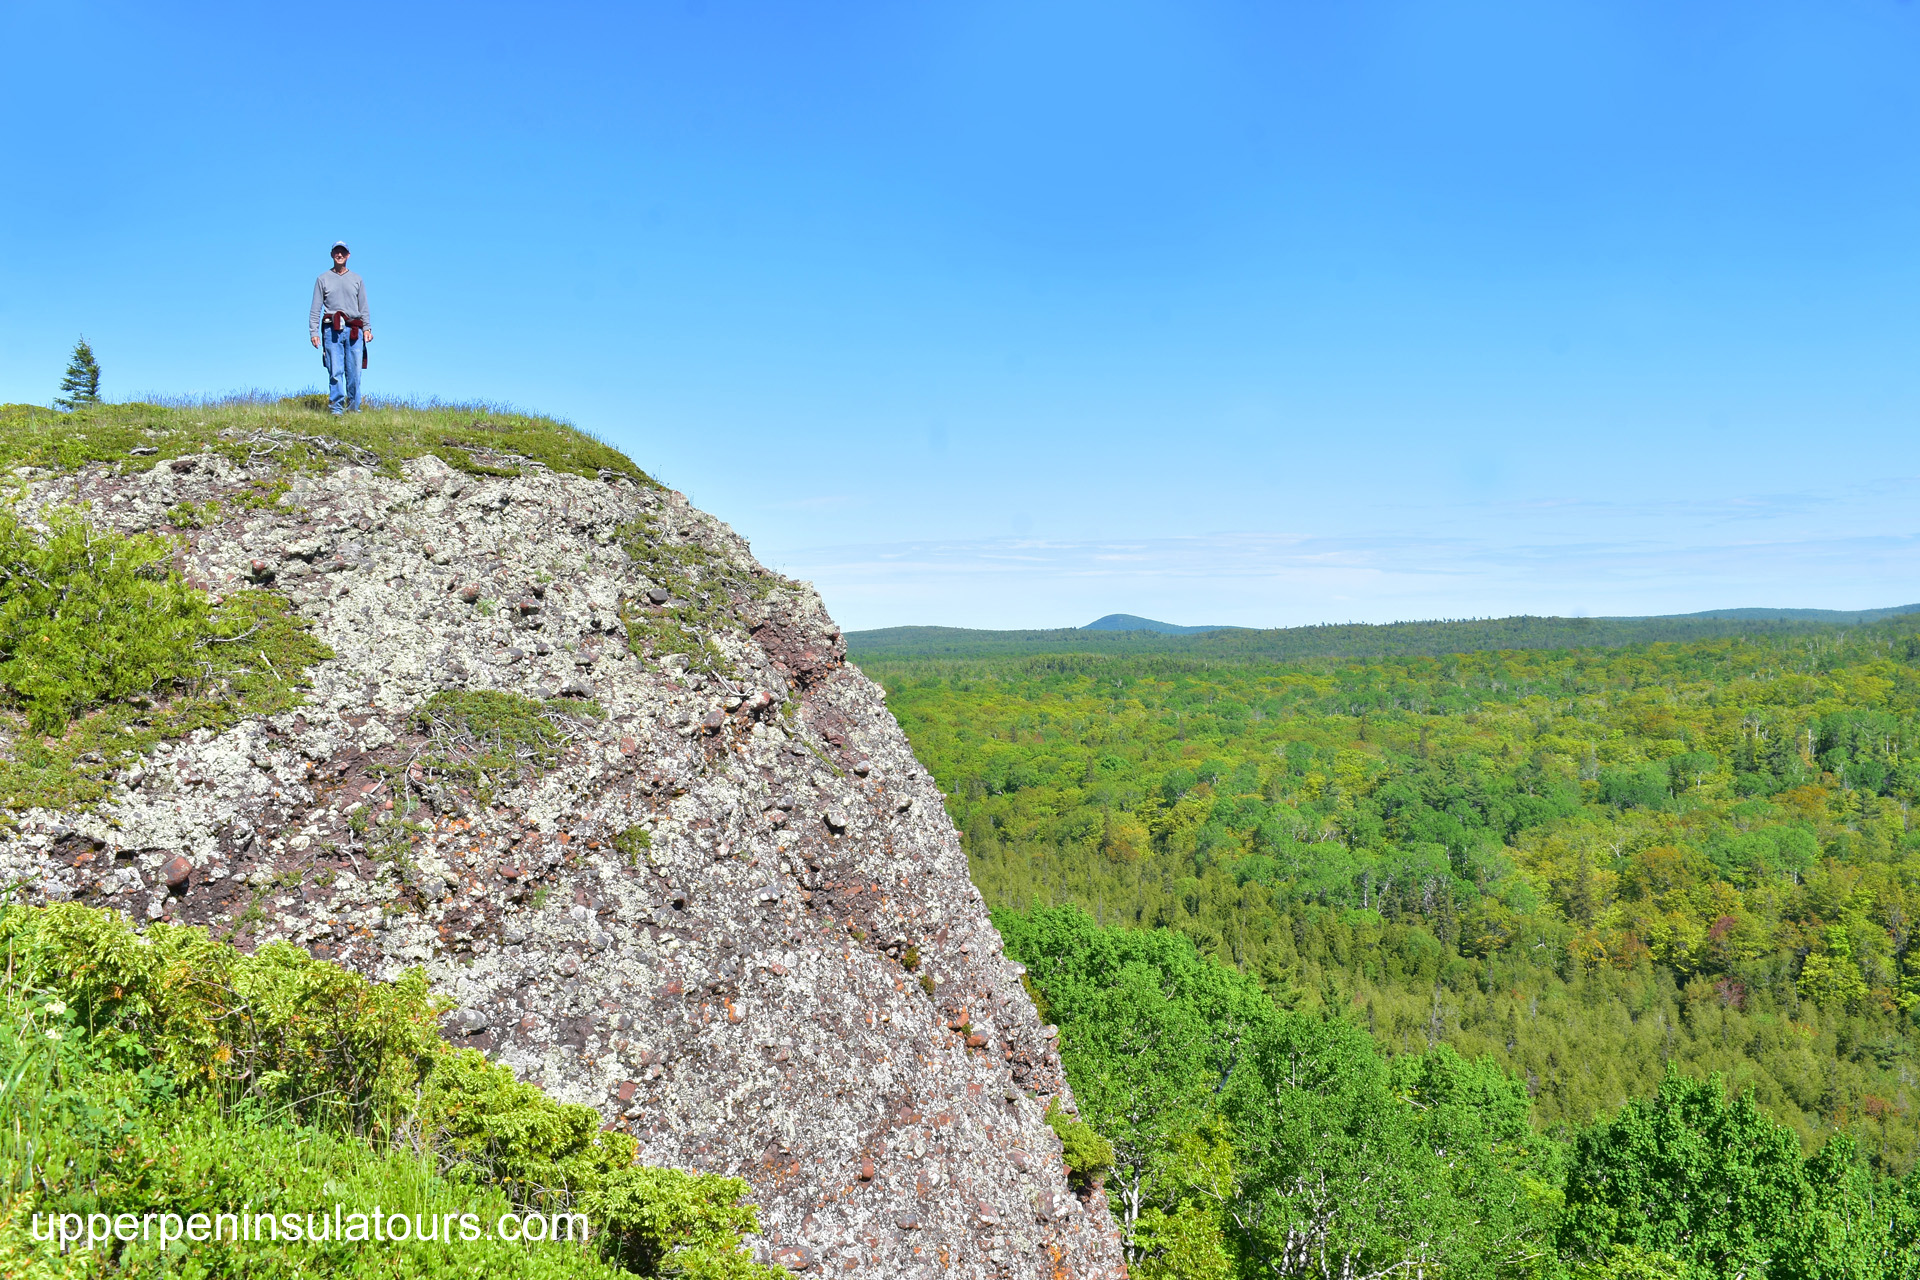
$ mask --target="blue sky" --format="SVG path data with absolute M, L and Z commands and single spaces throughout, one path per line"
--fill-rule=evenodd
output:
M 325 10 L 0 0 L 11 189 L 0 207 L 0 401 L 48 401 L 78 333 L 100 353 L 109 398 L 313 387 L 321 372 L 303 331 L 307 295 L 333 236 L 349 238 L 377 314 L 370 387 L 377 392 L 507 402 L 564 417 L 608 439 L 751 539 L 764 561 L 817 582 L 843 625 L 1069 626 L 1108 612 L 1252 625 L 1515 613 L 1646 613 L 1746 605 L 1865 608 L 1920 600 L 1920 75 L 1920 6 L 1902 3 L 1435 3 L 404 5 Z

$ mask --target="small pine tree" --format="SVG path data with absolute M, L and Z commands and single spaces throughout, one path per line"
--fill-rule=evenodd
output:
M 100 402 L 99 390 L 101 374 L 100 366 L 83 335 L 76 344 L 60 388 L 62 394 L 54 400 L 55 406 L 67 410 Z

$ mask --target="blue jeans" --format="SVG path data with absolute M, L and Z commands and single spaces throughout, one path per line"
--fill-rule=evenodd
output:
M 363 342 L 354 328 L 343 328 L 337 334 L 329 321 L 323 321 L 321 331 L 323 363 L 329 378 L 328 406 L 330 412 L 337 415 L 349 408 L 357 412 L 361 409 L 360 392 L 361 360 L 363 353 Z

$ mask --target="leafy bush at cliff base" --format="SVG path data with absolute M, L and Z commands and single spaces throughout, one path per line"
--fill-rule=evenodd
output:
M 414 1119 L 414 1095 L 435 1066 L 450 1053 L 435 1026 L 441 1006 L 428 995 L 424 973 L 414 968 L 395 983 L 375 983 L 287 944 L 270 944 L 248 956 L 197 928 L 155 924 L 142 935 L 116 913 L 62 902 L 44 908 L 0 907 L 0 942 L 18 990 L 47 992 L 69 1006 L 104 1065 L 116 1069 L 156 1068 L 175 1081 L 215 1087 L 219 1092 L 288 1110 L 293 1119 L 385 1139 Z
M 359 1280 L 449 1280 L 453 1277 L 513 1277 L 517 1280 L 624 1280 L 630 1273 L 575 1242 L 527 1244 L 492 1238 L 500 1215 L 521 1209 L 505 1192 L 472 1179 L 460 1166 L 441 1171 L 436 1154 L 373 1145 L 363 1140 L 289 1123 L 274 1113 L 245 1104 L 224 1107 L 209 1093 L 187 1098 L 143 1095 L 125 1074 L 102 1075 L 63 1065 L 59 1088 L 39 1097 L 40 1143 L 53 1169 L 33 1191 L 0 1190 L 0 1276 L 25 1280 L 119 1280 L 123 1277 L 188 1276 L 210 1280 L 280 1280 L 294 1276 L 350 1277 Z M 40 1215 L 39 1235 L 48 1234 L 46 1214 L 206 1214 L 269 1214 L 278 1226 L 291 1214 L 304 1231 L 307 1215 L 330 1214 L 337 1203 L 349 1231 L 351 1214 L 400 1214 L 434 1229 L 435 1241 L 379 1242 L 357 1239 L 176 1242 L 163 1252 L 157 1237 L 58 1255 L 52 1242 L 34 1239 L 33 1215 Z M 447 1240 L 443 1215 L 473 1214 L 478 1241 Z M 9 1066 L 19 1061 L 0 1038 L 0 1052 Z
M 1061 1058 L 1083 1121 L 1112 1144 L 1105 1190 L 1138 1280 L 1214 1280 L 1221 1277 L 1444 1276 L 1454 1280 L 1920 1280 L 1920 1173 L 1900 1179 L 1873 1175 L 1846 1134 L 1804 1159 L 1794 1133 L 1759 1110 L 1750 1094 L 1729 1100 L 1721 1080 L 1670 1075 L 1652 1097 L 1632 1100 L 1565 1143 L 1530 1126 L 1527 1089 L 1489 1056 L 1470 1061 L 1443 1044 L 1389 1058 L 1366 1029 L 1338 1013 L 1285 1008 L 1249 977 L 1202 955 L 1179 933 L 1105 927 L 1073 907 L 994 913 L 1009 954 L 1023 963 L 1058 1025 Z
M 601 1129 L 593 1108 L 558 1103 L 472 1050 L 453 1050 L 436 1031 L 446 1004 L 431 997 L 418 968 L 393 983 L 376 983 L 281 943 L 246 955 L 196 929 L 156 924 L 140 935 L 118 914 L 71 904 L 0 907 L 0 1191 L 11 1226 L 0 1227 L 0 1273 L 23 1273 L 27 1263 L 58 1275 L 57 1261 L 24 1230 L 29 1213 L 220 1212 L 244 1203 L 302 1211 L 340 1201 L 420 1213 L 485 1211 L 487 1223 L 509 1208 L 588 1214 L 605 1259 L 559 1245 L 376 1251 L 336 1242 L 195 1246 L 193 1274 L 211 1276 L 310 1274 L 592 1276 L 616 1274 L 619 1262 L 732 1280 L 763 1280 L 776 1275 L 740 1251 L 740 1234 L 758 1229 L 743 1181 L 661 1169 L 636 1179 L 634 1139 Z M 106 1275 L 148 1274 L 159 1258 L 131 1247 L 107 1260 Z
M 213 638 L 208 597 L 188 586 L 172 567 L 173 544 L 164 537 L 146 534 L 129 536 L 91 526 L 77 510 L 51 511 L 45 537 L 22 525 L 12 513 L 0 511 L 0 681 L 26 711 L 32 728 L 41 733 L 57 733 L 78 711 L 136 693 L 151 694 L 194 673 L 196 654 Z
M 1697 1081 L 1675 1074 L 1664 1079 L 1653 1097 L 1631 1100 L 1617 1115 L 1586 1130 L 1576 1140 L 1559 1233 L 1562 1248 L 1576 1261 L 1604 1261 L 1611 1251 L 1623 1249 L 1675 1259 L 1689 1279 L 1736 1275 L 1867 1277 L 1920 1275 L 1920 1180 L 1875 1181 L 1860 1168 L 1853 1139 L 1837 1134 L 1812 1158 L 1803 1160 L 1793 1133 L 1760 1113 L 1750 1093 L 1729 1100 L 1719 1076 Z
M 580 1199 L 580 1207 L 621 1241 L 615 1256 L 640 1275 L 674 1274 L 692 1280 L 758 1280 L 783 1274 L 755 1263 L 738 1248 L 741 1234 L 759 1230 L 754 1206 L 739 1203 L 746 1187 L 742 1180 L 715 1175 L 691 1175 L 658 1167 L 632 1166 L 610 1173 Z

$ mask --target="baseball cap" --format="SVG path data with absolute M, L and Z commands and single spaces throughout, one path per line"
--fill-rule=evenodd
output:
M 334 250 L 346 250 L 350 253 L 350 249 L 344 240 L 336 240 L 329 251 L 330 253 Z

